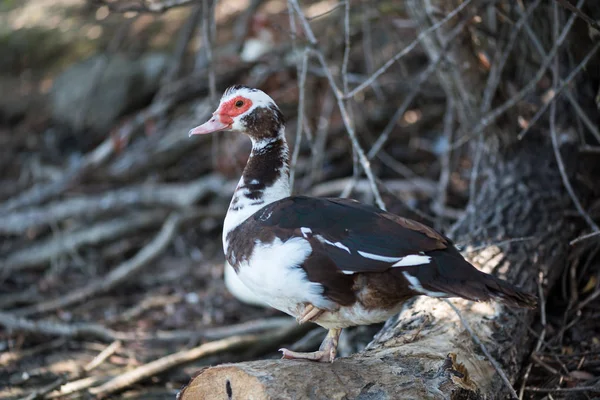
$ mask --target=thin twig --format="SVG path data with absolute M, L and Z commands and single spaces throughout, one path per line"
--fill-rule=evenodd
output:
M 131 185 L 126 188 L 109 191 L 99 194 L 73 197 L 50 203 L 41 207 L 31 208 L 17 212 L 13 212 L 0 218 L 0 233 L 13 234 L 23 234 L 33 228 L 38 228 L 70 218 L 85 217 L 91 219 L 103 214 L 117 212 L 139 207 L 164 207 L 174 209 L 182 209 L 190 206 L 203 197 L 220 191 L 225 183 L 223 179 L 217 176 L 211 175 L 186 183 L 151 184 Z
M 513 107 L 534 89 L 549 67 L 560 47 L 570 32 L 575 16 L 573 15 L 567 22 L 560 35 L 554 44 L 551 50 L 541 63 L 540 67 L 536 72 L 533 78 L 517 93 L 503 103 L 486 114 L 481 118 L 476 126 L 472 128 L 470 134 L 465 134 L 451 146 L 451 150 L 457 148 L 468 142 L 471 138 L 480 134 L 483 130 L 494 122 L 508 110 Z M 578 6 L 582 5 L 585 0 L 580 0 Z
M 471 253 L 487 248 L 491 246 L 498 246 L 498 247 L 518 242 L 530 241 L 536 238 L 535 236 L 530 236 L 526 237 L 515 238 L 504 240 L 497 242 L 493 242 L 480 245 L 472 248 L 468 248 L 466 251 L 469 253 Z
M 446 206 L 447 198 L 447 194 L 451 173 L 451 166 L 450 164 L 452 152 L 443 152 L 440 156 L 440 175 L 437 188 L 437 195 L 432 208 L 439 216 Z M 447 97 L 446 112 L 445 111 L 443 126 L 444 126 L 443 135 L 448 145 L 452 142 L 452 136 L 453 132 L 455 111 L 454 108 L 454 102 L 452 97 Z
M 522 28 L 527 21 L 531 14 L 540 4 L 541 0 L 536 0 L 530 4 L 525 13 L 522 13 L 520 18 L 515 25 L 511 28 L 511 32 L 508 41 L 500 58 L 499 61 L 492 63 L 482 100 L 481 111 L 484 113 L 488 111 L 491 106 L 493 98 L 499 83 L 503 71 L 507 61 Z
M 350 50 L 350 4 L 349 0 L 345 0 L 344 5 L 344 51 L 341 71 L 344 94 L 344 98 L 347 94 L 349 89 L 348 86 L 348 66 Z
M 294 148 L 292 155 L 290 170 L 290 186 L 293 191 L 296 170 L 296 166 L 301 148 L 304 117 L 305 91 L 309 53 L 305 50 L 302 56 L 301 65 L 298 66 L 299 77 L 298 84 L 299 93 L 298 102 L 298 109 L 296 133 Z
M 412 51 L 425 37 L 439 28 L 454 17 L 471 3 L 471 0 L 466 0 L 460 4 L 457 8 L 452 11 L 444 18 L 435 24 L 420 32 L 416 39 L 390 59 L 373 74 L 362 83 L 348 93 L 344 98 L 351 98 L 369 86 L 392 65 L 399 60 Z
M 202 19 L 202 31 L 203 45 L 207 61 L 208 79 L 209 97 L 212 104 L 216 105 L 217 98 L 216 85 L 216 81 L 213 58 L 213 38 L 211 34 L 212 27 L 214 24 L 214 17 L 212 4 L 208 3 L 217 0 L 202 0 L 202 8 L 203 12 Z
M 596 21 L 581 11 L 578 7 L 573 6 L 572 4 L 565 0 L 556 0 L 560 5 L 566 8 L 576 14 L 580 18 L 586 22 L 590 27 L 595 28 L 596 34 L 600 34 L 600 24 Z
M 593 386 L 583 386 L 568 388 L 548 388 L 530 387 L 526 387 L 525 390 L 530 392 L 543 393 L 570 393 L 583 392 L 587 391 L 600 393 L 600 385 Z
M 595 123 L 591 121 L 589 117 L 583 109 L 575 98 L 572 92 L 568 86 L 565 91 L 565 94 L 570 103 L 573 107 L 583 123 L 589 130 L 600 144 L 600 131 Z
M 364 57 L 366 73 L 370 75 L 373 73 L 374 66 L 372 38 L 371 30 L 370 17 L 371 6 L 369 3 L 363 2 L 362 7 L 363 7 L 362 12 L 362 45 Z M 384 93 L 375 79 L 371 85 L 376 96 L 380 100 L 384 99 Z
M 365 172 L 370 183 L 372 192 L 375 198 L 377 204 L 381 209 L 385 210 L 386 208 L 376 183 L 375 177 L 370 167 L 370 163 L 358 141 L 356 134 L 345 106 L 343 97 L 334 80 L 321 52 L 312 50 L 313 54 L 315 54 L 326 72 L 329 82 L 337 101 L 339 110 L 347 132 L 350 138 L 352 145 Z
M 479 134 L 476 141 L 473 146 L 475 149 L 475 154 L 473 158 L 473 165 L 470 173 L 469 182 L 469 199 L 466 208 L 466 212 L 470 214 L 469 223 L 469 232 L 475 232 L 475 223 L 479 220 L 478 216 L 479 210 L 475 205 L 476 199 L 476 191 L 478 180 L 479 172 L 484 151 L 484 134 Z
M 468 21 L 465 17 L 453 30 L 448 36 L 448 39 L 437 58 L 431 62 L 425 70 L 419 74 L 416 82 L 409 93 L 404 99 L 402 103 L 388 122 L 367 154 L 367 159 L 370 161 L 377 156 L 389 138 L 390 134 L 396 127 L 398 122 L 406 112 L 416 97 L 421 92 L 421 87 L 437 69 L 439 65 L 451 47 L 454 38 L 458 36 Z M 354 189 L 357 179 L 353 179 L 341 194 L 348 194 Z
M 26 396 L 20 400 L 33 400 L 44 397 L 47 394 L 58 388 L 62 385 L 67 382 L 66 376 L 62 376 L 53 382 L 39 389 L 34 390 L 33 392 Z
M 314 152 L 311 164 L 310 183 L 320 180 L 323 173 L 323 164 L 325 157 L 325 151 L 331 118 L 335 105 L 333 97 L 329 95 L 329 89 L 323 97 L 323 103 L 317 124 L 315 135 Z
M 234 336 L 216 341 L 205 343 L 197 347 L 166 356 L 136 368 L 112 379 L 101 386 L 90 389 L 90 393 L 96 396 L 103 397 L 107 395 L 124 389 L 137 382 L 159 374 L 181 364 L 188 363 L 201 358 L 227 351 L 237 350 L 254 346 L 265 341 L 276 341 L 283 337 L 287 336 L 290 331 L 297 328 L 296 322 L 292 322 L 289 328 L 284 328 L 275 332 L 270 331 L 261 335 L 250 335 Z
M 288 3 L 291 4 L 294 9 L 295 13 L 299 16 L 305 33 L 309 41 L 312 45 L 316 45 L 318 42 L 310 26 L 309 22 L 305 16 L 300 6 L 299 5 L 297 0 L 288 0 Z
M 583 70 L 591 59 L 600 48 L 600 43 L 596 43 L 590 51 L 574 69 L 570 73 L 565 80 L 560 80 L 560 84 L 554 87 L 552 97 L 548 102 L 544 103 L 532 118 L 528 121 L 527 125 L 518 135 L 518 139 L 521 140 L 528 133 L 530 129 L 539 119 L 543 115 L 550 105 L 556 101 L 563 90 L 565 90 L 579 73 Z
M 436 190 L 435 182 L 424 178 L 414 178 L 406 180 L 400 179 L 382 181 L 383 185 L 390 190 L 396 192 L 419 192 L 426 196 L 432 196 Z M 313 186 L 310 193 L 315 196 L 330 196 L 341 191 L 350 184 L 353 179 L 352 177 L 348 177 L 329 181 Z M 361 179 L 354 185 L 354 190 L 361 193 L 367 193 L 371 188 L 370 182 L 365 179 Z
M 595 124 L 590 119 L 574 97 L 569 86 L 566 86 L 565 94 L 580 118 L 595 138 L 600 142 L 600 132 Z M 533 46 L 541 57 L 545 59 L 547 55 L 544 48 L 539 39 L 529 24 L 527 19 L 525 22 L 525 31 L 532 42 Z M 520 131 L 519 136 L 525 135 L 523 131 Z M 520 11 L 519 6 L 516 11 Z
M 570 245 L 573 245 L 580 242 L 596 236 L 600 235 L 600 231 L 596 231 L 578 237 L 569 242 Z
M 482 351 L 486 356 L 494 368 L 501 378 L 514 400 L 518 398 L 517 394 L 505 373 L 499 364 L 492 356 L 489 352 L 487 348 L 476 335 L 460 311 L 453 303 L 446 299 L 442 299 L 445 303 L 449 305 L 455 312 L 459 318 L 461 322 L 465 328 L 469 333 L 473 341 L 479 346 Z
M 172 8 L 185 6 L 197 1 L 198 0 L 167 0 L 155 1 L 141 0 L 134 2 L 124 2 L 104 0 L 93 0 L 96 4 L 108 6 L 111 11 L 120 13 L 131 12 L 139 12 L 162 13 Z
M 538 280 L 538 291 L 540 310 L 540 321 L 542 325 L 542 329 L 533 352 L 534 354 L 538 352 L 541 348 L 544 342 L 547 330 L 546 308 L 546 304 L 543 287 L 544 277 L 543 272 L 540 272 Z M 528 379 L 532 369 L 533 365 L 531 362 L 527 367 L 523 376 L 522 383 L 519 393 L 519 399 L 522 400 Z
M 188 45 L 193 36 L 195 30 L 201 15 L 202 15 L 202 8 L 199 6 L 195 6 L 190 14 L 190 15 L 181 28 L 171 57 L 170 58 L 170 63 L 168 68 L 161 80 L 161 89 L 163 89 L 176 78 L 181 68 L 182 63 L 185 56 Z M 160 90 L 157 96 L 161 95 Z
M 322 13 L 315 15 L 309 18 L 307 16 L 307 20 L 310 22 L 328 15 L 331 13 L 344 6 L 345 1 L 341 1 L 326 11 L 322 12 Z
M 429 80 L 430 77 L 437 69 L 454 43 L 454 39 L 462 32 L 469 19 L 465 18 L 448 34 L 447 40 L 436 58 L 430 62 L 428 66 L 424 71 L 420 73 L 414 85 L 409 93 L 405 98 L 402 103 L 386 125 L 376 141 L 368 152 L 368 159 L 372 160 L 375 156 L 386 143 L 392 131 L 397 125 L 397 123 L 407 110 L 421 90 L 422 85 Z
M 336 98 L 345 127 L 354 149 L 355 149 L 362 167 L 369 180 L 377 204 L 380 208 L 385 209 L 385 205 L 379 192 L 375 178 L 371 169 L 370 164 L 362 148 L 359 143 L 349 115 L 344 103 L 344 97 L 337 85 L 326 62 L 322 52 L 316 49 L 307 49 L 316 56 L 325 72 L 330 85 Z M 314 36 L 306 17 L 300 9 L 296 0 L 289 0 L 296 9 L 296 13 L 300 19 L 309 38 Z M 315 38 L 314 44 L 317 43 Z
M 35 320 L 19 317 L 10 313 L 0 312 L 0 325 L 8 331 L 22 332 L 46 336 L 59 336 L 63 338 L 93 338 L 107 342 L 121 341 L 126 342 L 134 341 L 169 342 L 187 342 L 197 340 L 216 340 L 232 336 L 258 333 L 268 330 L 276 330 L 288 325 L 292 319 L 288 317 L 279 317 L 261 318 L 227 326 L 206 328 L 193 330 L 157 331 L 150 333 L 133 333 L 116 331 L 99 324 L 91 323 L 67 323 L 43 320 Z M 0 364 L 5 363 L 5 359 L 0 357 Z
M 554 153 L 564 185 L 576 208 L 581 216 L 591 228 L 595 232 L 600 230 L 598 226 L 583 208 L 569 180 L 567 172 L 561 156 L 558 141 L 558 135 L 556 129 L 556 101 L 550 101 L 550 129 L 552 145 Z M 552 70 L 553 76 L 553 84 L 556 93 L 558 92 L 557 87 L 560 81 L 558 61 L 558 57 L 555 56 Z M 592 49 L 580 64 L 569 76 L 566 81 L 573 77 L 583 64 L 592 57 L 600 47 L 600 42 L 597 42 Z M 558 34 L 558 17 L 555 16 L 555 38 Z M 555 15 L 559 12 L 555 9 Z M 556 3 L 553 3 L 555 7 L 556 8 Z
M 82 337 L 95 338 L 109 342 L 114 341 L 117 335 L 114 331 L 98 324 L 83 323 L 75 324 L 69 324 L 40 320 L 32 320 L 16 316 L 10 313 L 0 312 L 0 326 L 3 326 L 6 330 L 53 336 L 70 337 Z
M 83 370 L 86 372 L 89 372 L 96 368 L 100 365 L 107 359 L 120 349 L 123 343 L 119 340 L 116 340 L 99 353 L 94 359 L 84 366 Z
M 95 245 L 105 242 L 114 241 L 133 232 L 159 224 L 167 215 L 167 210 L 154 210 L 123 216 L 94 224 L 72 232 L 60 233 L 48 239 L 37 242 L 23 249 L 10 253 L 1 260 L 2 265 L 1 276 L 7 276 L 11 273 L 36 266 L 41 266 L 58 257 L 76 251 L 81 247 Z

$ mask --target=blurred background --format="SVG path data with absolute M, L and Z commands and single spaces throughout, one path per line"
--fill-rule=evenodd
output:
M 568 223 L 572 233 L 560 250 L 561 264 L 544 286 L 552 301 L 542 319 L 537 315 L 529 331 L 534 338 L 544 337 L 542 347 L 525 359 L 515 387 L 569 388 L 599 385 L 600 358 L 600 178 L 600 59 L 598 55 L 600 8 L 594 1 L 411 1 L 157 0 L 0 0 L 0 399 L 35 398 L 87 398 L 117 393 L 120 398 L 171 398 L 202 366 L 276 356 L 280 346 L 306 351 L 319 346 L 324 330 L 315 326 L 296 326 L 294 321 L 273 310 L 241 301 L 225 287 L 221 236 L 222 221 L 251 147 L 248 139 L 231 133 L 189 139 L 186 132 L 208 119 L 225 88 L 236 83 L 263 89 L 275 100 L 287 118 L 287 137 L 293 149 L 294 193 L 324 196 L 349 196 L 385 206 L 389 211 L 426 223 L 450 235 L 474 206 L 480 183 L 488 179 L 519 179 L 518 174 L 492 172 L 494 163 L 524 147 L 531 154 L 546 154 L 550 167 L 532 161 L 531 168 L 551 168 L 564 181 L 566 208 L 542 224 L 532 217 L 535 209 L 511 217 L 514 224 L 528 226 L 527 241 L 553 224 Z M 340 350 L 342 357 L 364 348 L 380 326 L 353 328 L 343 335 Z M 179 358 L 126 383 L 117 379 L 124 374 L 175 352 Z M 515 237 L 494 231 L 471 245 L 477 248 Z M 189 353 L 200 344 L 230 339 L 221 350 Z M 530 390 L 522 398 L 563 398 Z M 577 398 L 593 398 L 593 391 L 577 391 Z M 421 23 L 419 15 L 429 16 L 430 26 Z M 371 183 L 364 168 L 377 178 Z

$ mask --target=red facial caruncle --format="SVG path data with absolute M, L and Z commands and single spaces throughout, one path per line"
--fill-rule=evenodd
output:
M 252 101 L 249 99 L 242 96 L 236 96 L 235 98 L 231 99 L 224 103 L 220 106 L 216 113 L 222 116 L 228 116 L 233 118 L 246 112 L 252 105 Z
M 210 120 L 203 124 L 193 129 L 189 132 L 189 136 L 200 134 L 205 134 L 230 129 L 234 122 L 234 118 L 248 111 L 253 104 L 251 100 L 242 96 L 237 96 L 221 104 L 219 108 L 215 112 Z

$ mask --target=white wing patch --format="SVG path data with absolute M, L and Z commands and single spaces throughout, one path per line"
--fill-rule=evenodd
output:
M 305 271 L 298 267 L 311 255 L 312 249 L 308 241 L 304 238 L 296 237 L 283 242 L 277 238 L 271 243 L 255 242 L 254 250 L 250 258 L 239 263 L 238 276 L 241 280 L 256 297 L 275 308 L 296 317 L 299 304 L 310 303 L 322 309 L 330 309 L 335 308 L 335 303 L 323 296 L 323 288 L 321 284 L 309 281 Z
M 301 227 L 300 229 L 302 234 L 304 238 L 308 238 L 308 236 L 312 234 L 312 230 L 309 228 L 305 227 Z
M 391 257 L 381 256 L 376 254 L 360 251 L 358 251 L 358 254 L 365 258 L 367 258 L 373 260 L 393 263 L 391 262 L 396 262 L 402 259 L 402 257 Z
M 350 255 L 351 253 L 351 252 L 349 248 L 340 242 L 332 242 L 326 239 L 321 235 L 315 235 L 314 237 L 322 243 L 330 245 L 341 249 L 347 251 Z
M 447 293 L 431 291 L 424 289 L 418 279 L 407 272 L 403 272 L 403 274 L 408 281 L 409 281 L 410 285 L 409 287 L 413 290 L 431 297 L 447 297 L 448 295 Z
M 413 266 L 425 264 L 427 264 L 430 262 L 431 258 L 430 256 L 422 255 L 407 255 L 409 256 L 402 257 L 399 261 L 392 265 L 392 267 Z

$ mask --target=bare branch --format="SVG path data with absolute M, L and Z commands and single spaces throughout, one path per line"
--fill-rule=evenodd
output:
M 525 13 L 523 13 L 515 25 L 511 28 L 511 32 L 508 41 L 500 58 L 497 62 L 492 63 L 485 89 L 481 106 L 481 111 L 484 113 L 488 111 L 491 106 L 493 98 L 499 83 L 503 71 L 507 61 L 521 30 L 526 23 L 531 14 L 540 4 L 541 0 L 536 0 L 530 4 Z
M 344 93 L 345 98 L 349 90 L 348 85 L 348 66 L 350 50 L 350 4 L 349 0 L 345 0 L 344 15 L 344 52 L 341 72 L 342 76 L 343 87 Z
M 314 50 L 310 50 L 317 58 L 326 72 L 327 77 L 335 95 L 346 130 L 349 136 L 354 149 L 371 185 L 371 189 L 377 204 L 380 208 L 385 210 L 385 205 L 382 199 L 373 173 L 370 167 L 370 163 L 358 141 L 357 137 L 344 103 L 344 99 L 342 94 L 337 86 L 321 52 Z
M 77 303 L 101 293 L 105 293 L 110 290 L 121 284 L 140 271 L 163 252 L 170 243 L 176 233 L 177 229 L 183 218 L 180 214 L 174 212 L 165 222 L 160 232 L 144 247 L 132 258 L 119 265 L 113 270 L 103 279 L 97 279 L 85 286 L 54 300 L 16 310 L 15 314 L 21 316 L 27 316 L 46 312 Z
M 209 95 L 211 103 L 215 106 L 217 101 L 216 80 L 213 59 L 213 38 L 211 33 L 215 24 L 214 19 L 215 19 L 214 12 L 212 5 L 215 0 L 202 0 L 202 8 L 203 12 L 202 23 L 202 30 L 203 48 L 205 52 L 207 62 Z M 199 68 L 197 64 L 195 68 Z
M 197 347 L 166 356 L 136 368 L 114 378 L 99 387 L 89 389 L 91 393 L 96 396 L 103 397 L 107 395 L 124 389 L 137 382 L 159 374 L 176 366 L 218 353 L 252 347 L 262 344 L 276 344 L 286 337 L 299 329 L 304 329 L 304 327 L 298 326 L 295 322 L 291 322 L 288 326 L 275 332 L 269 331 L 260 335 L 250 335 L 234 336 L 216 341 L 205 343 Z
M 450 180 L 451 170 L 450 159 L 451 161 L 451 152 L 443 152 L 440 157 L 440 175 L 437 190 L 437 196 L 432 208 L 439 215 L 441 215 L 444 208 L 445 208 L 447 200 L 447 192 Z M 444 117 L 444 137 L 449 145 L 452 141 L 452 137 L 454 125 L 454 115 L 455 117 L 454 103 L 452 97 L 447 97 L 446 111 Z
M 596 231 L 578 237 L 570 242 L 569 243 L 571 246 L 580 242 L 596 236 L 600 235 L 600 231 Z
M 158 1 L 148 0 L 124 0 L 118 1 L 96 0 L 91 0 L 94 4 L 108 6 L 111 11 L 122 13 L 129 12 L 141 12 L 162 13 L 172 8 L 186 6 L 197 2 L 199 0 L 162 0 Z
M 539 393 L 548 393 L 550 394 L 555 393 L 557 394 L 566 393 L 588 392 L 587 391 L 594 393 L 600 393 L 600 384 L 592 386 L 580 386 L 568 388 L 549 388 L 527 387 L 526 386 L 525 391 Z
M 120 340 L 116 340 L 99 353 L 96 357 L 84 366 L 84 371 L 89 372 L 96 368 L 100 365 L 107 359 L 122 347 L 122 343 Z
M 304 119 L 305 89 L 306 83 L 307 72 L 309 53 L 305 50 L 302 56 L 301 65 L 298 66 L 298 73 L 299 77 L 298 82 L 299 95 L 298 100 L 298 109 L 296 134 L 290 169 L 290 186 L 293 191 L 295 178 L 296 166 L 301 148 Z
M 166 87 L 166 84 L 170 83 L 175 80 L 180 70 L 189 43 L 192 38 L 199 20 L 202 14 L 202 8 L 198 6 L 194 6 L 190 15 L 181 28 L 174 48 L 169 67 L 161 79 L 162 87 L 161 89 Z M 161 96 L 160 90 L 157 96 Z
M 406 112 L 413 101 L 420 92 L 423 85 L 437 69 L 454 42 L 454 40 L 463 30 L 469 19 L 465 18 L 456 26 L 448 36 L 448 39 L 438 56 L 432 60 L 426 69 L 420 73 L 413 87 L 408 95 L 407 95 L 398 109 L 387 124 L 378 138 L 369 151 L 367 156 L 369 160 L 373 159 L 387 141 L 392 131 L 396 126 L 398 122 Z
M 485 128 L 489 126 L 508 110 L 513 107 L 529 93 L 533 90 L 546 71 L 549 67 L 560 47 L 566 38 L 576 17 L 573 15 L 567 22 L 560 35 L 554 44 L 551 50 L 543 61 L 532 80 L 516 94 L 499 106 L 487 113 L 481 118 L 476 126 L 472 129 L 470 134 L 465 135 L 451 146 L 456 149 L 461 146 L 473 137 L 479 135 Z M 582 5 L 585 0 L 580 0 L 578 6 Z
M 518 399 L 517 394 L 505 373 L 500 365 L 490 353 L 487 348 L 474 332 L 467 321 L 463 316 L 461 312 L 453 303 L 446 299 L 441 299 L 446 303 L 452 308 L 459 318 L 462 324 L 468 332 L 472 340 L 479 346 L 481 350 L 486 356 L 502 380 L 509 391 L 513 399 Z
M 466 0 L 444 18 L 437 23 L 429 27 L 420 33 L 417 38 L 388 61 L 366 80 L 358 86 L 346 94 L 345 98 L 350 98 L 368 87 L 393 64 L 412 51 L 423 38 L 436 30 L 455 16 L 471 3 L 471 0 Z
M 322 52 L 317 49 L 312 49 L 306 48 L 307 52 L 316 56 L 320 63 L 324 71 L 338 103 L 338 107 L 347 132 L 353 147 L 357 154 L 362 167 L 369 180 L 377 204 L 380 208 L 385 209 L 385 204 L 384 204 L 378 189 L 375 178 L 370 167 L 370 164 L 362 148 L 359 143 L 352 123 L 344 102 L 344 97 L 337 85 L 326 62 Z M 301 21 L 308 37 L 311 38 L 311 43 L 315 44 L 317 43 L 309 23 L 299 6 L 296 0 L 289 0 L 296 12 L 296 14 Z
M 288 4 L 291 4 L 295 12 L 300 18 L 305 33 L 309 41 L 312 45 L 316 45 L 318 42 L 312 30 L 308 21 L 299 5 L 297 0 L 288 0 Z
M 566 0 L 554 0 L 562 6 L 576 14 L 580 18 L 585 21 L 588 25 L 596 31 L 596 34 L 600 34 L 600 24 L 596 21 L 581 11 L 578 7 L 582 7 L 580 6 L 576 7 L 574 6 Z
M 539 119 L 543 115 L 550 105 L 554 103 L 558 98 L 562 91 L 566 89 L 574 79 L 586 66 L 591 59 L 600 48 L 600 43 L 597 42 L 584 58 L 571 72 L 564 81 L 559 79 L 560 84 L 553 88 L 553 93 L 552 97 L 548 102 L 544 103 L 532 118 L 528 122 L 527 126 L 519 133 L 518 138 L 521 140 L 528 133 L 530 129 Z M 572 100 L 572 104 L 575 99 L 571 96 L 568 97 Z M 598 132 L 597 128 L 592 130 L 592 132 Z
M 101 222 L 82 229 L 64 234 L 58 234 L 48 239 L 31 245 L 23 249 L 12 252 L 1 260 L 2 267 L 1 272 L 5 276 L 11 273 L 45 263 L 62 255 L 76 251 L 83 246 L 94 245 L 107 241 L 114 241 L 127 234 L 157 224 L 166 217 L 167 212 L 162 210 L 137 213 L 129 216 Z
M 0 311 L 0 325 L 9 331 L 15 331 L 54 336 L 69 337 L 82 337 L 95 338 L 110 342 L 115 340 L 116 336 L 116 332 L 101 325 L 85 323 L 71 324 L 58 323 L 41 320 L 32 320 L 19 317 L 13 314 Z
M 556 129 L 556 101 L 550 101 L 550 129 L 553 149 L 563 183 L 569 194 L 578 212 L 594 232 L 600 231 L 600 228 L 583 208 L 569 180 L 564 163 L 561 156 L 558 141 L 558 135 Z M 558 57 L 554 56 L 553 60 L 554 62 L 552 70 L 553 78 L 553 86 L 556 93 L 560 92 L 558 86 L 560 81 Z M 600 42 L 597 42 L 579 66 L 572 71 L 567 81 L 574 76 L 591 57 L 600 47 Z M 553 31 L 555 42 L 558 43 L 558 27 L 559 23 L 558 14 L 556 3 L 554 3 L 554 18 Z M 561 88 L 566 86 L 565 83 Z M 574 15 L 570 17 L 573 19 Z
M 223 188 L 224 181 L 216 176 L 208 176 L 188 183 L 152 184 L 133 185 L 128 188 L 106 192 L 100 195 L 91 195 L 75 197 L 49 204 L 45 206 L 12 213 L 0 218 L 0 233 L 13 234 L 23 234 L 29 229 L 39 227 L 71 217 L 91 217 L 109 212 L 115 212 L 127 209 L 133 206 L 160 206 L 172 208 L 184 208 L 193 204 L 201 198 L 211 193 L 216 193 Z

